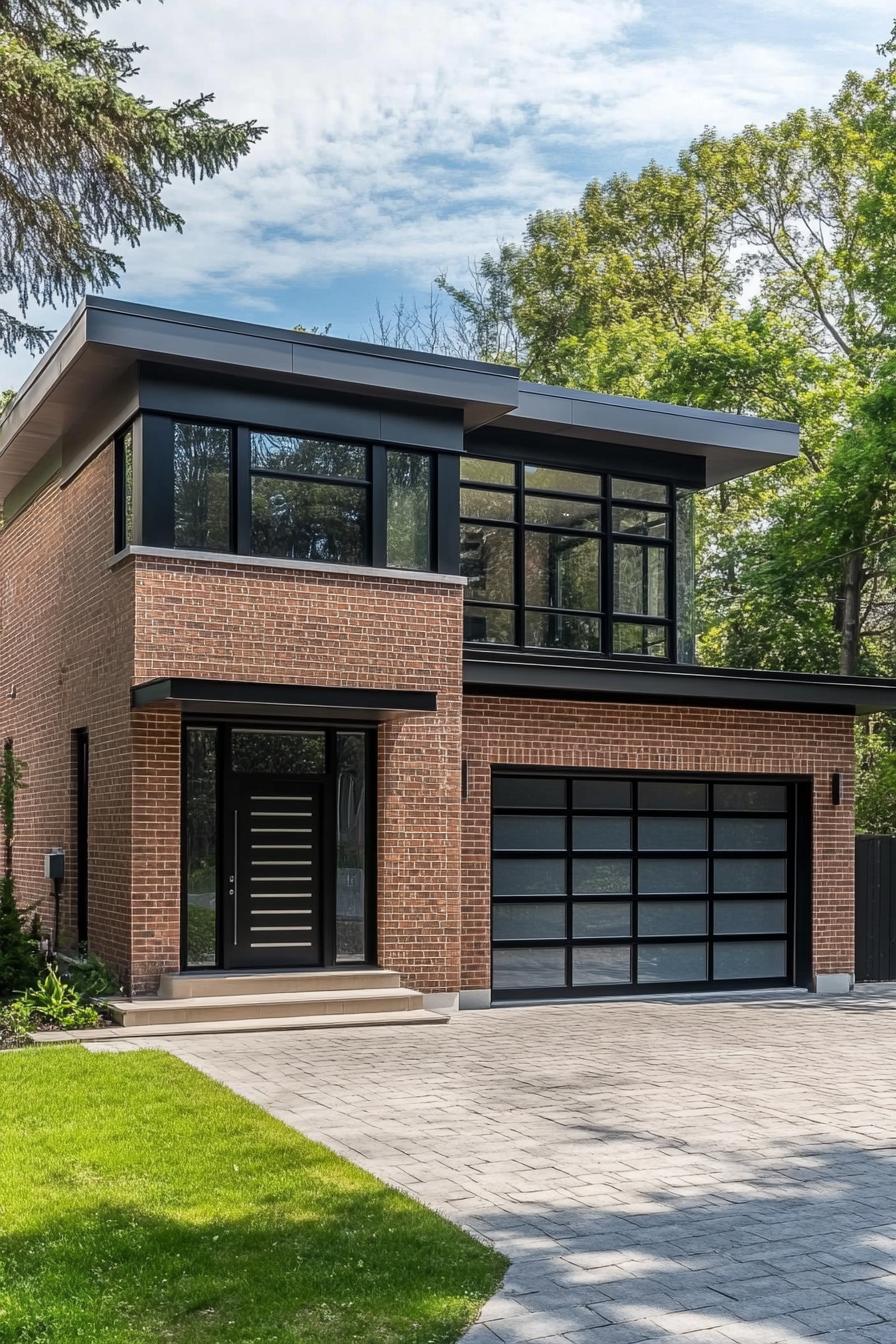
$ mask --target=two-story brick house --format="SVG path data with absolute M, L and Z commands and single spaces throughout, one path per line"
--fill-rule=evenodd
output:
M 892 683 L 694 666 L 692 492 L 790 458 L 799 450 L 795 426 L 528 384 L 513 369 L 89 298 L 57 338 L 0 421 L 0 594 L 0 731 L 29 766 L 14 855 L 19 894 L 53 922 L 41 856 L 56 845 L 67 853 L 59 944 L 85 943 L 120 969 L 135 994 L 203 994 L 221 986 L 283 992 L 297 983 L 271 972 L 331 972 L 319 985 L 368 987 L 398 981 L 434 1006 L 756 986 L 846 987 L 852 974 L 852 719 L 858 709 L 896 704 Z

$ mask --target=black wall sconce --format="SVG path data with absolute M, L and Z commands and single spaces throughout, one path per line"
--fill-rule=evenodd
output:
M 831 801 L 834 806 L 842 804 L 844 794 L 844 776 L 842 772 L 834 772 L 831 776 Z

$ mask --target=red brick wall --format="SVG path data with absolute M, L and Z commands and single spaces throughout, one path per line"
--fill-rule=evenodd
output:
M 813 795 L 813 973 L 853 971 L 853 726 L 851 717 L 746 710 L 582 703 L 471 696 L 464 701 L 463 758 L 468 762 L 467 798 L 463 805 L 462 986 L 469 989 L 489 986 L 490 900 L 489 863 L 491 765 L 513 765 L 694 772 L 771 773 L 815 776 Z M 841 770 L 846 778 L 845 802 L 837 807 L 831 805 L 830 774 Z
M 72 943 L 75 929 L 76 858 L 74 828 L 74 729 L 87 727 L 90 735 L 90 943 L 104 959 L 124 970 L 130 959 L 130 781 L 131 761 L 129 691 L 133 652 L 132 578 L 126 573 L 110 574 L 107 564 L 112 548 L 112 453 L 108 449 L 99 454 L 62 490 L 56 480 L 0 533 L 0 737 L 12 736 L 16 753 L 27 763 L 26 786 L 19 797 L 14 862 L 18 896 L 24 907 L 38 906 L 46 929 L 53 925 L 50 887 L 43 877 L 43 853 L 58 845 L 66 850 L 67 878 L 63 890 L 61 943 Z
M 130 713 L 130 683 L 160 676 L 215 676 L 241 680 L 435 690 L 438 713 L 384 723 L 379 732 L 378 936 L 380 961 L 428 992 L 488 986 L 489 910 L 489 767 L 503 763 L 685 771 L 779 772 L 817 776 L 814 810 L 815 970 L 820 972 L 852 969 L 852 720 L 802 714 L 471 698 L 463 706 L 465 753 L 469 769 L 461 854 L 461 587 L 436 581 L 329 574 L 227 562 L 131 557 L 112 569 L 112 453 L 102 451 L 63 490 L 54 482 L 0 534 L 0 736 L 11 735 L 28 766 L 28 786 L 20 799 L 15 868 L 22 904 L 39 903 L 46 922 L 52 909 L 41 869 L 44 850 L 61 844 L 69 857 L 62 918 L 70 936 L 74 925 L 73 730 L 90 730 L 90 941 L 95 951 L 132 975 L 135 989 L 153 989 L 161 969 L 177 967 L 179 948 L 179 717 L 172 712 Z M 847 806 L 830 806 L 829 775 L 836 769 L 848 776 Z
M 456 990 L 459 976 L 459 888 L 460 732 L 462 587 L 442 582 L 340 575 L 239 564 L 141 557 L 123 561 L 122 568 L 134 568 L 136 601 L 136 681 L 165 676 L 210 676 L 247 681 L 436 691 L 437 713 L 386 722 L 379 731 L 379 779 L 378 941 L 380 964 L 401 971 L 408 984 L 430 991 Z M 179 847 L 177 715 L 134 715 L 145 722 L 135 739 L 135 983 L 150 988 L 161 969 L 178 963 Z

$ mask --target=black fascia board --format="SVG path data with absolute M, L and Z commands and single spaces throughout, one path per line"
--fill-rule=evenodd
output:
M 498 423 L 502 429 L 515 429 L 523 439 L 529 435 L 553 435 L 573 439 L 596 440 L 695 456 L 705 459 L 705 484 L 711 485 L 799 456 L 799 430 L 795 424 L 690 407 L 639 400 L 520 381 L 518 407 L 504 415 Z
M 865 713 L 881 710 L 896 711 L 896 681 L 871 678 L 711 668 L 683 665 L 646 666 L 642 663 L 596 662 L 591 664 L 572 658 L 543 659 L 509 653 L 503 655 L 467 648 L 464 655 L 464 693 L 640 703 L 666 703 L 782 710 L 811 713 Z
M 464 451 L 463 411 L 420 403 L 401 404 L 378 398 L 329 393 L 314 388 L 301 389 L 248 376 L 242 377 L 141 360 L 138 366 L 138 408 L 177 418 L 228 422 L 279 431 L 411 446 L 456 453 Z
M 701 490 L 707 486 L 706 461 L 703 457 L 656 447 L 648 447 L 603 437 L 574 438 L 543 430 L 524 431 L 512 425 L 509 417 L 465 434 L 465 451 L 472 455 L 480 454 L 514 461 L 557 462 L 566 467 L 608 471 L 670 482 L 684 489 Z
M 355 718 L 372 722 L 412 714 L 434 713 L 437 706 L 436 693 L 427 691 L 309 686 L 274 683 L 254 683 L 213 679 L 172 677 L 156 679 L 133 686 L 131 694 L 132 709 L 178 709 L 183 712 L 245 716 L 324 718 L 328 717 Z
M 86 301 L 86 338 L 89 343 L 130 351 L 135 358 L 209 369 L 222 369 L 332 392 L 377 396 L 396 401 L 413 401 L 463 409 L 466 427 L 487 423 L 517 406 L 519 380 L 516 368 L 252 324 L 198 314 L 88 296 Z

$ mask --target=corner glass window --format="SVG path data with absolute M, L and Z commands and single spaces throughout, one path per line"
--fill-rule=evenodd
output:
M 463 455 L 460 460 L 460 478 L 462 482 L 469 482 L 507 487 L 513 487 L 516 479 L 514 463 Z
M 388 450 L 386 454 L 387 522 L 386 554 L 388 567 L 412 570 L 429 570 L 431 566 L 431 457 L 424 453 Z
M 175 421 L 173 426 L 174 484 L 174 547 L 179 548 L 214 551 L 227 551 L 231 549 L 230 528 L 231 506 L 231 430 L 226 427 Z
M 669 503 L 669 491 L 666 485 L 655 482 L 648 482 L 614 476 L 612 480 L 612 495 L 614 499 L 620 499 L 642 501 L 664 505 Z
M 667 658 L 671 655 L 672 605 L 670 593 L 674 520 L 668 485 L 538 463 L 516 464 L 482 458 L 461 459 L 461 572 L 467 577 L 465 639 L 472 642 L 522 645 L 529 648 L 610 653 L 634 657 Z
M 133 430 L 129 426 L 115 441 L 115 463 L 117 500 L 116 537 L 115 550 L 119 551 L 133 542 L 133 494 L 134 472 L 133 449 Z
M 251 469 L 251 545 L 253 554 L 310 561 L 361 564 L 369 562 L 369 455 L 367 447 L 347 443 L 252 431 L 250 437 Z

